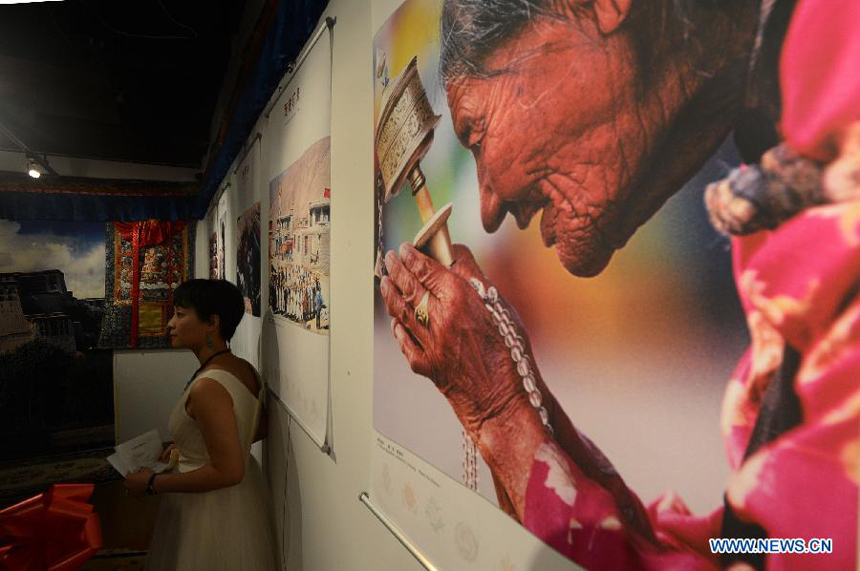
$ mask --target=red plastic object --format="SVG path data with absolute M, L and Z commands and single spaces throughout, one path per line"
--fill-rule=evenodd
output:
M 17 504 L 0 511 L 0 570 L 19 571 L 72 571 L 78 569 L 96 553 L 103 545 L 99 520 L 88 501 L 94 489 L 94 484 L 54 484 L 48 492 L 38 494 Z

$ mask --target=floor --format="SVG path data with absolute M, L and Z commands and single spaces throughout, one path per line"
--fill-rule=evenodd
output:
M 77 482 L 100 483 L 120 479 L 119 475 L 104 458 L 114 452 L 112 447 L 93 450 L 20 460 L 3 461 L 0 465 L 0 508 L 6 507 L 47 489 L 52 483 Z

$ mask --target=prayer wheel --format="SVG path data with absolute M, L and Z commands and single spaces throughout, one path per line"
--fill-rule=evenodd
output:
M 453 263 L 453 250 L 447 224 L 452 208 L 450 202 L 436 212 L 419 163 L 430 147 L 440 115 L 435 115 L 417 71 L 417 57 L 414 57 L 401 74 L 392 80 L 382 94 L 382 110 L 376 132 L 375 145 L 384 192 L 384 203 L 397 195 L 405 183 L 409 181 L 423 225 L 413 241 L 417 249 L 427 249 L 432 257 L 447 267 Z

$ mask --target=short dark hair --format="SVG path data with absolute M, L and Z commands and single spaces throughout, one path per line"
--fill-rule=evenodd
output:
M 232 337 L 245 312 L 245 306 L 243 297 L 237 286 L 226 280 L 204 279 L 191 279 L 178 286 L 174 293 L 174 306 L 186 308 L 193 308 L 201 320 L 209 321 L 213 315 L 218 315 L 220 319 L 219 331 L 225 341 L 229 341 Z

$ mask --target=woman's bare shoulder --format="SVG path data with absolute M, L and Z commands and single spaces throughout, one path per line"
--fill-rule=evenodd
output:
M 233 358 L 221 364 L 220 368 L 232 374 L 244 384 L 254 396 L 258 393 L 260 388 L 256 370 L 248 361 L 237 356 L 233 355 Z

